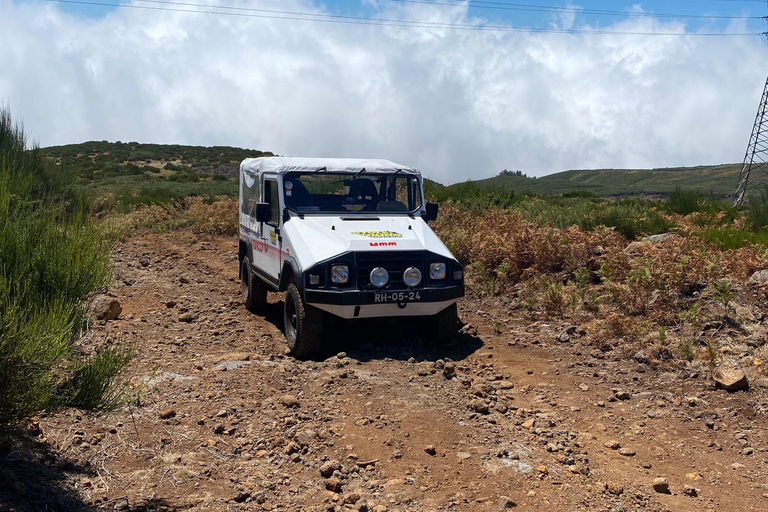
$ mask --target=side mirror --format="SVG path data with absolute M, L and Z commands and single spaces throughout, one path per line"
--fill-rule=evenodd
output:
M 438 203 L 427 202 L 425 206 L 426 211 L 423 217 L 425 221 L 433 221 L 437 219 L 438 213 Z
M 257 203 L 256 208 L 256 218 L 257 222 L 272 222 L 271 205 L 268 203 Z

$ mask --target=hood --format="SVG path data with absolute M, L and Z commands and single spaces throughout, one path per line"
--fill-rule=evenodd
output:
M 288 246 L 293 245 L 288 252 L 300 259 L 302 266 L 307 266 L 345 252 L 383 251 L 428 250 L 452 258 L 449 252 L 423 220 L 419 217 L 413 218 L 404 215 L 371 217 L 359 215 L 354 217 L 322 216 L 313 216 L 307 215 L 302 219 L 295 216 L 283 226 L 289 240 L 283 239 Z

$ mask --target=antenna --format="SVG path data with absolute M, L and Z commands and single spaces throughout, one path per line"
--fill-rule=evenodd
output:
M 733 206 L 743 204 L 749 191 L 757 189 L 762 191 L 768 183 L 768 80 L 767 78 L 757 113 L 739 177 L 739 182 L 733 197 Z

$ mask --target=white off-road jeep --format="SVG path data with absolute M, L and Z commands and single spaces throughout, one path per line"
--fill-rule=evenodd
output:
M 424 202 L 421 174 L 415 169 L 383 160 L 264 157 L 243 160 L 240 169 L 240 224 L 239 261 L 245 306 L 256 313 L 267 305 L 267 290 L 286 291 L 284 306 L 285 333 L 291 353 L 298 357 L 310 357 L 321 348 L 324 312 L 346 319 L 381 317 L 419 316 L 422 337 L 438 341 L 454 337 L 458 327 L 456 300 L 464 295 L 463 268 L 425 222 L 437 217 L 437 204 Z

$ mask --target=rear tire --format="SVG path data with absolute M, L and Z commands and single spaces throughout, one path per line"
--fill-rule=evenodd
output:
M 241 278 L 244 303 L 247 309 L 252 312 L 257 313 L 265 308 L 267 304 L 267 285 L 252 272 L 250 262 L 248 257 L 244 257 L 242 262 L 241 271 Z
M 285 335 L 290 353 L 295 357 L 303 359 L 316 355 L 321 348 L 323 324 L 322 312 L 316 308 L 304 304 L 299 291 L 295 284 L 291 282 L 288 286 L 285 297 L 284 320 Z
M 459 323 L 457 303 L 454 303 L 436 314 L 425 318 L 421 328 L 422 338 L 426 341 L 439 344 L 445 344 L 455 340 L 458 337 Z

